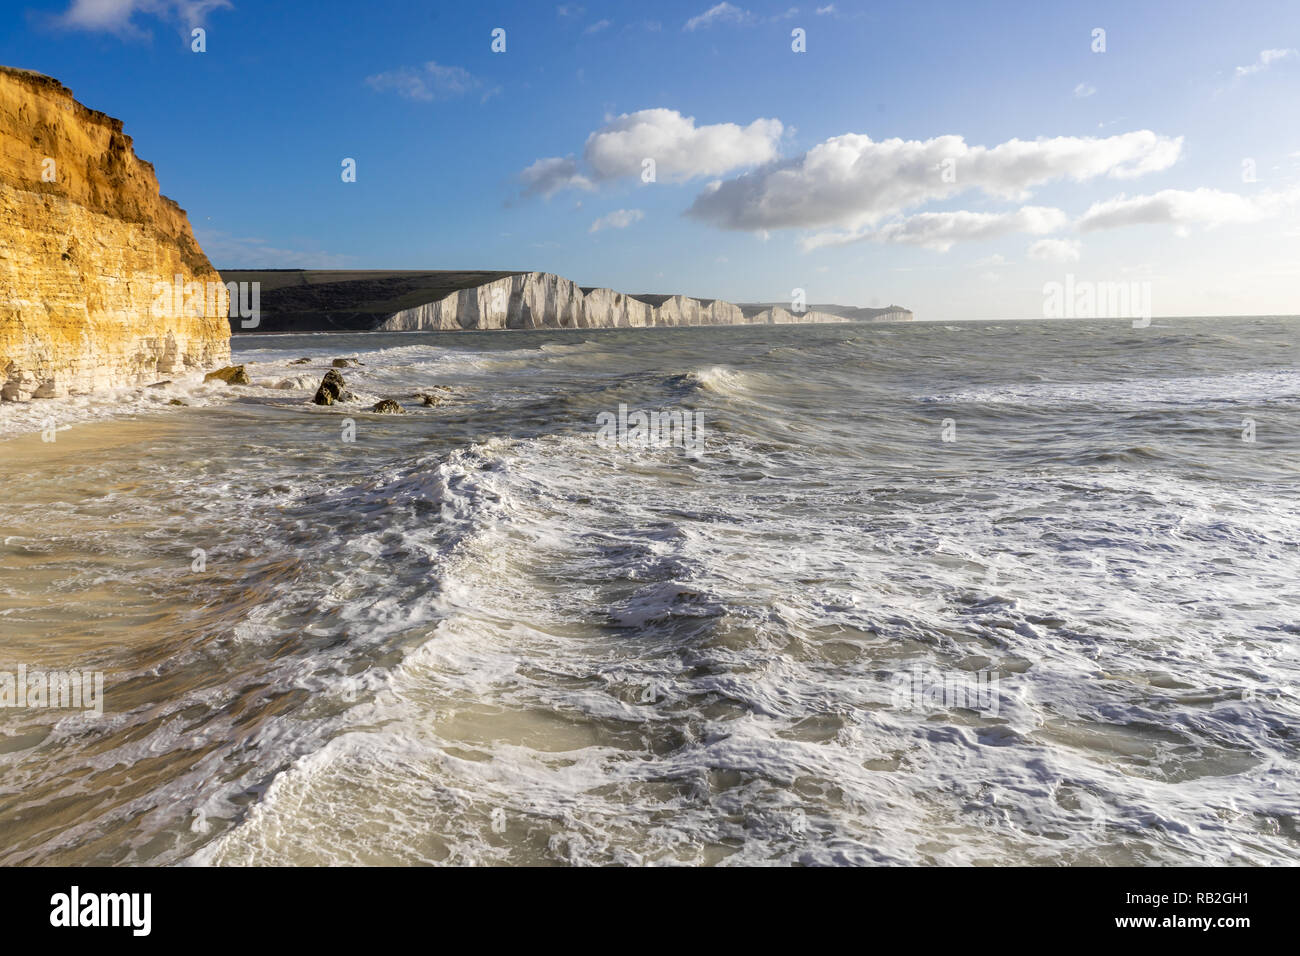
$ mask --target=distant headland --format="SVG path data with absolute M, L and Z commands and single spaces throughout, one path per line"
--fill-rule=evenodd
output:
M 606 288 L 580 286 L 567 278 L 546 272 L 460 271 L 222 270 L 222 277 L 231 291 L 231 328 L 234 333 L 503 330 L 827 323 L 912 320 L 912 313 L 900 307 L 864 308 L 814 304 L 796 312 L 793 303 L 738 303 L 668 294 L 626 294 Z

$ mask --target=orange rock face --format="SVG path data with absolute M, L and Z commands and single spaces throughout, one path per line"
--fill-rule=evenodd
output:
M 80 105 L 62 84 L 40 74 L 0 67 L 0 399 L 10 401 L 84 393 L 107 387 L 151 382 L 168 374 L 229 364 L 228 291 L 193 236 L 185 211 L 161 194 L 152 165 L 137 158 L 119 120 Z

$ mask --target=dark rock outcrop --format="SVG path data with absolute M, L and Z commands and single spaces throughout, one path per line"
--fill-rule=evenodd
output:
M 313 400 L 316 405 L 332 405 L 342 400 L 346 393 L 345 382 L 342 375 L 334 369 L 330 369 L 325 374 Z
M 204 382 L 217 381 L 224 382 L 229 385 L 251 385 L 251 380 L 247 374 L 245 366 L 241 364 L 237 366 L 227 366 L 208 373 L 205 377 Z
M 442 385 L 430 386 L 435 391 L 416 393 L 415 398 L 421 402 L 425 407 L 437 407 L 443 405 L 448 401 L 451 390 L 448 386 Z

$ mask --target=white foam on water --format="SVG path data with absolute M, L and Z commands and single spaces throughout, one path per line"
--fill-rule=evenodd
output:
M 1004 465 L 984 446 L 940 469 L 924 465 L 933 448 L 891 418 L 915 391 L 869 407 L 839 379 L 807 400 L 806 424 L 777 419 L 776 371 L 719 348 L 721 362 L 686 377 L 708 419 L 707 454 L 601 448 L 585 409 L 554 411 L 552 432 L 515 438 L 507 428 L 432 451 L 431 418 L 383 421 L 348 448 L 305 429 L 295 445 L 260 418 L 225 457 L 186 446 L 204 467 L 146 466 L 121 487 L 92 473 L 77 479 L 106 492 L 76 511 L 93 552 L 117 556 L 96 570 L 114 589 L 192 587 L 202 612 L 152 671 L 134 674 L 142 702 L 109 718 L 121 735 L 92 755 L 78 751 L 86 726 L 59 722 L 44 743 L 0 758 L 5 792 L 33 794 L 52 783 L 52 755 L 87 789 L 119 767 L 154 766 L 169 754 L 196 757 L 84 823 L 9 854 L 71 853 L 128 824 L 130 859 L 203 863 L 652 863 L 1006 863 L 1268 864 L 1292 861 L 1300 843 L 1296 823 L 1300 590 L 1293 584 L 1300 523 L 1293 480 L 1214 478 L 1152 462 L 1118 468 Z M 359 390 L 418 389 L 438 370 L 537 360 L 538 349 L 456 352 L 415 344 L 355 352 L 365 365 L 342 372 Z M 225 587 L 160 576 L 138 524 L 174 550 L 200 527 L 219 533 Z M 1005 385 L 997 395 L 1037 395 L 1083 431 L 1105 426 L 1070 390 L 1096 388 L 1086 402 L 1137 400 L 1150 380 L 1073 386 Z M 676 352 L 655 367 L 641 354 L 610 368 L 655 383 L 652 401 L 678 402 L 686 362 Z M 1218 401 L 1228 377 L 1180 376 L 1155 391 L 1170 401 Z M 292 368 L 294 341 L 250 366 L 255 383 L 323 372 L 329 361 Z M 928 683 L 911 693 L 916 672 L 959 683 L 984 671 L 997 679 L 978 707 Z M 242 409 L 310 397 L 258 386 L 215 393 Z M 5 560 L 58 564 L 35 534 L 22 530 Z M 1237 399 L 1288 394 L 1287 372 L 1258 372 Z M 184 666 L 204 677 L 158 700 L 149 689 Z M 28 507 L 20 529 L 56 523 L 67 503 Z M 548 363 L 589 355 L 578 342 Z M 85 520 L 121 512 L 131 526 Z
M 1127 378 L 1122 380 L 1072 384 L 1030 383 L 1013 386 L 990 386 L 925 397 L 923 401 L 947 404 L 978 403 L 1056 406 L 1077 404 L 1120 405 L 1200 405 L 1222 403 L 1261 402 L 1270 400 L 1300 397 L 1300 371 L 1260 371 L 1221 375 L 1153 378 Z
M 424 615 L 440 622 L 391 674 L 385 693 L 351 715 L 364 725 L 283 773 L 251 815 L 204 850 L 196 862 L 706 863 L 1277 862 L 1290 852 L 1269 830 L 1293 825 L 1284 780 L 1296 782 L 1291 747 L 1277 734 L 1300 715 L 1281 675 L 1300 676 L 1277 618 L 1275 555 L 1300 538 L 1300 519 L 1280 508 L 1262 527 L 1254 510 L 1204 487 L 1164 476 L 1037 476 L 994 487 L 976 480 L 958 483 L 940 537 L 924 505 L 851 515 L 835 510 L 792 515 L 800 493 L 741 499 L 719 478 L 686 496 L 655 481 L 659 453 L 620 458 L 579 439 L 552 438 L 494 446 L 495 464 L 473 470 L 473 495 L 454 510 L 475 523 Z M 996 715 L 943 706 L 921 711 L 897 705 L 898 678 L 919 665 L 957 676 L 992 667 L 998 676 Z M 1083 488 L 1106 502 L 1085 512 L 1068 510 Z M 735 438 L 724 453 L 757 455 Z M 406 529 L 409 548 L 423 532 Z

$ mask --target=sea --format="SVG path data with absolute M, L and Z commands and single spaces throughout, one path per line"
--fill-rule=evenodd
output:
M 200 373 L 98 395 L 0 406 L 0 864 L 413 865 L 1274 865 L 1300 861 L 1300 317 L 1223 317 L 1151 321 L 999 321 L 442 333 L 237 335 L 232 346 L 252 385 L 204 384 Z M 318 407 L 310 399 L 335 358 L 356 402 Z M 369 411 L 380 398 L 398 400 L 404 415 Z M 66 690 L 79 677 L 87 693 L 76 708 Z

